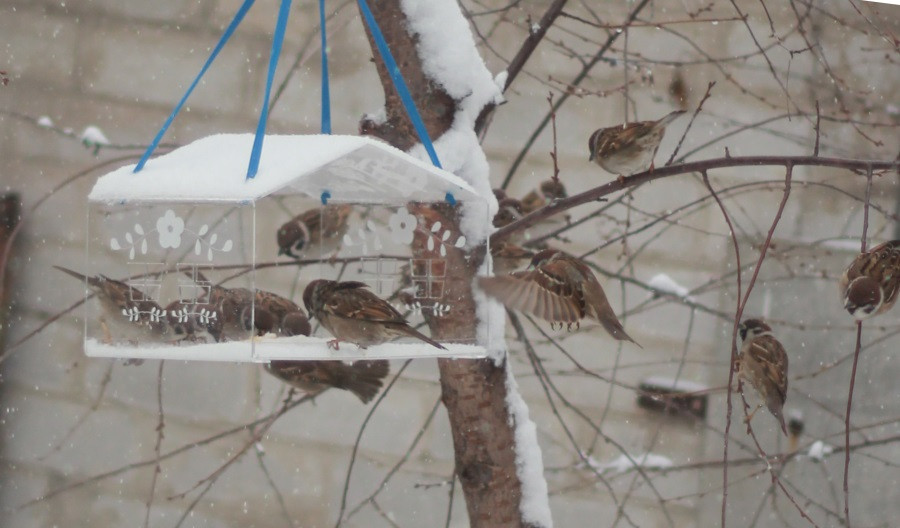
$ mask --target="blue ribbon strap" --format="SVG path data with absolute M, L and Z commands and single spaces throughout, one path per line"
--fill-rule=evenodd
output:
M 251 153 L 246 179 L 253 179 L 257 173 L 261 155 L 267 120 L 270 95 L 278 60 L 282 47 L 286 26 L 292 0 L 282 0 L 280 7 L 275 29 L 269 63 L 264 99 Z
M 330 92 L 329 85 L 329 76 L 327 52 L 326 20 L 325 13 L 325 0 L 319 0 L 320 24 L 321 46 L 321 65 L 322 69 L 321 92 L 321 132 L 324 134 L 331 134 Z
M 199 73 L 163 125 L 137 164 L 133 172 L 136 173 L 142 169 L 157 146 L 165 133 L 202 77 L 206 72 L 225 44 L 229 39 L 248 11 L 253 4 L 255 0 L 245 0 L 232 21 L 226 29 L 222 36 Z
M 419 138 L 426 150 L 434 166 L 442 168 L 426 128 L 412 98 L 398 66 L 391 53 L 378 25 L 365 0 L 358 0 L 364 19 L 372 34 L 379 52 L 407 113 L 413 124 Z

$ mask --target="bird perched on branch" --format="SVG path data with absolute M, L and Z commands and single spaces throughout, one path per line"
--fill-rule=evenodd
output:
M 739 379 L 750 383 L 757 391 L 772 415 L 776 417 L 783 432 L 788 434 L 782 410 L 786 399 L 788 384 L 788 357 L 782 344 L 773 336 L 771 327 L 760 319 L 745 319 L 738 328 L 743 342 L 736 369 Z M 744 421 L 748 422 L 762 405 L 761 403 Z
M 584 317 L 598 321 L 613 338 L 632 342 L 639 346 L 625 331 L 614 312 L 598 280 L 584 262 L 564 252 L 553 249 L 544 249 L 534 256 L 528 270 L 514 272 L 507 275 L 479 278 L 479 287 L 489 295 L 495 297 L 509 308 L 526 312 L 551 322 L 551 326 L 556 325 L 577 328 Z
M 148 340 L 158 342 L 163 340 L 167 332 L 166 312 L 158 303 L 139 290 L 123 282 L 100 275 L 90 277 L 61 266 L 53 266 L 57 269 L 75 278 L 85 282 L 98 298 L 102 312 L 99 320 L 103 334 L 103 341 L 108 344 L 117 341 L 139 342 Z
M 282 381 L 309 394 L 317 394 L 329 388 L 336 388 L 350 391 L 364 403 L 368 403 L 376 396 L 389 372 L 389 364 L 387 360 L 358 361 L 350 364 L 339 361 L 304 361 L 276 360 L 265 365 L 265 370 Z
M 510 197 L 506 197 L 498 201 L 498 210 L 493 218 L 492 223 L 498 229 L 510 224 L 522 218 L 523 214 L 522 203 L 517 199 Z
M 840 281 L 840 288 L 843 295 L 844 308 L 858 321 L 889 311 L 896 302 L 900 288 L 900 239 L 880 244 L 858 255 L 845 271 Z
M 557 200 L 567 198 L 567 192 L 563 183 L 558 180 L 550 179 L 541 182 L 538 188 L 531 191 L 522 198 L 521 203 L 522 212 L 525 216 Z
M 305 252 L 312 248 L 320 247 L 322 254 L 336 250 L 341 239 L 348 229 L 348 222 L 353 206 L 349 204 L 333 204 L 308 210 L 298 215 L 282 225 L 277 232 L 276 238 L 279 249 L 278 254 L 299 258 L 293 251 Z
M 362 348 L 387 342 L 399 337 L 413 337 L 441 349 L 445 347 L 411 327 L 402 315 L 389 303 L 368 290 L 365 283 L 352 281 L 340 282 L 320 279 L 312 281 L 304 290 L 303 298 L 304 304 L 311 317 L 315 318 L 336 338 L 328 344 L 337 350 L 341 341 L 353 343 Z
M 633 122 L 596 130 L 589 139 L 590 161 L 595 162 L 607 171 L 622 177 L 653 169 L 655 156 L 664 136 L 666 126 L 685 111 L 677 110 L 656 121 Z

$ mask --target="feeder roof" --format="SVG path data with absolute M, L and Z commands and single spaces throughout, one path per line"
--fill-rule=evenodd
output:
M 222 134 L 206 137 L 150 160 L 140 172 L 133 173 L 135 165 L 124 166 L 99 178 L 89 196 L 91 202 L 166 202 L 213 203 L 250 202 L 272 194 L 305 194 L 318 199 L 327 190 L 331 201 L 361 203 L 435 202 L 444 201 L 448 192 L 458 201 L 484 200 L 470 185 L 456 175 L 433 166 L 382 142 L 367 137 L 334 135 L 266 135 L 256 178 L 247 180 L 245 176 L 255 135 L 248 134 Z

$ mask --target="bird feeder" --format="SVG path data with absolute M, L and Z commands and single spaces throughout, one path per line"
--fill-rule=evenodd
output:
M 133 166 L 125 166 L 100 178 L 89 195 L 88 276 L 102 275 L 125 283 L 132 299 L 156 301 L 111 313 L 98 301 L 87 302 L 85 351 L 89 356 L 240 361 L 267 361 L 273 359 L 358 359 L 428 357 L 483 357 L 486 351 L 471 340 L 451 338 L 446 351 L 418 342 L 387 343 L 363 349 L 343 342 L 337 351 L 325 345 L 331 336 L 323 329 L 314 334 L 322 337 L 259 335 L 255 294 L 257 290 L 276 293 L 299 304 L 304 285 L 316 278 L 363 281 L 379 296 L 388 300 L 415 325 L 426 315 L 445 317 L 456 308 L 445 296 L 449 254 L 465 250 L 465 236 L 437 222 L 431 225 L 411 212 L 409 205 L 448 202 L 476 204 L 466 211 L 483 211 L 485 224 L 490 222 L 487 202 L 464 180 L 376 140 L 364 137 L 327 135 L 266 137 L 256 179 L 245 179 L 246 162 L 254 140 L 253 133 L 209 136 L 157 158 L 135 175 Z M 321 241 L 288 256 L 278 244 L 278 228 L 300 212 L 341 206 L 349 211 L 345 228 L 329 236 L 309 237 Z M 247 306 L 231 314 L 211 301 L 215 287 L 246 288 Z M 191 335 L 176 332 L 183 322 L 196 322 L 202 328 L 214 328 L 228 317 L 237 331 Z M 165 332 L 128 331 L 130 322 L 138 326 L 146 320 L 168 322 Z M 413 239 L 425 249 L 412 252 Z
M 174 118 L 254 2 L 244 1 L 201 70 L 137 164 L 121 168 L 100 178 L 89 195 L 87 276 L 116 282 L 119 303 L 87 302 L 85 350 L 90 356 L 238 361 L 419 358 L 424 357 L 483 357 L 487 352 L 469 336 L 444 335 L 446 351 L 424 343 L 388 343 L 362 349 L 350 343 L 331 350 L 324 329 L 311 338 L 291 332 L 281 315 L 261 308 L 260 298 L 269 292 L 288 299 L 279 305 L 298 312 L 303 286 L 317 278 L 364 282 L 379 296 L 388 300 L 416 326 L 424 317 L 444 317 L 458 308 L 444 289 L 451 277 L 450 257 L 468 247 L 464 236 L 437 221 L 417 217 L 411 204 L 451 203 L 487 226 L 492 223 L 487 202 L 465 181 L 442 169 L 428 134 L 366 0 L 357 2 L 409 116 L 431 160 L 431 165 L 378 141 L 365 137 L 331 135 L 324 8 L 319 2 L 322 48 L 322 135 L 267 136 L 265 132 L 271 89 L 292 2 L 281 0 L 275 28 L 259 122 L 255 134 L 226 134 L 207 137 L 147 162 Z M 309 233 L 323 224 L 335 205 L 341 207 L 347 222 L 332 232 Z M 319 207 L 320 222 L 290 227 L 298 214 Z M 222 302 L 222 287 L 232 290 L 227 302 Z

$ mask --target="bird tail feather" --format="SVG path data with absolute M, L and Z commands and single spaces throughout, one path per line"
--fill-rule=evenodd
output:
M 368 403 L 377 395 L 383 384 L 383 380 L 389 373 L 389 362 L 386 360 L 374 360 L 370 361 L 358 361 L 351 365 L 347 365 L 347 376 L 343 388 L 350 391 L 355 395 L 364 403 Z

